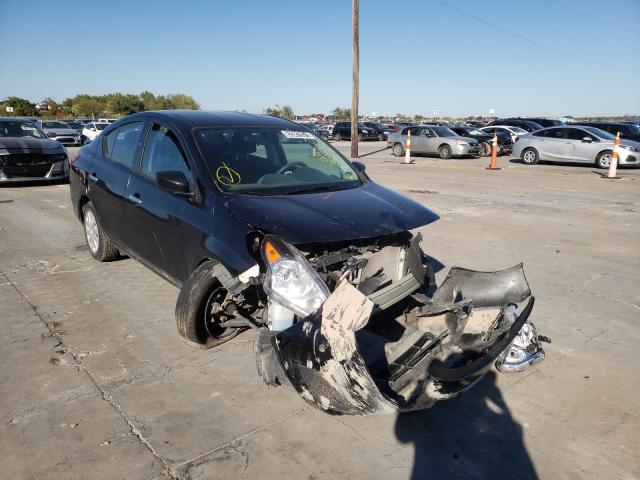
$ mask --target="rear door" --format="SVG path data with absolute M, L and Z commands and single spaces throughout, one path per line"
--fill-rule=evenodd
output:
M 409 129 L 411 132 L 412 138 L 412 142 L 411 146 L 412 150 L 418 153 L 426 153 L 428 148 L 427 141 L 429 132 L 426 131 L 429 130 L 425 127 L 410 127 Z
M 89 197 L 93 204 L 101 226 L 109 238 L 121 247 L 126 247 L 126 233 L 129 228 L 125 218 L 125 206 L 128 201 L 128 186 L 133 170 L 137 165 L 137 159 L 141 146 L 142 132 L 144 125 L 144 121 L 135 121 L 118 126 L 96 141 L 100 142 L 96 149 L 96 155 L 90 165 L 88 173 L 89 183 Z
M 566 143 L 563 128 L 549 128 L 551 129 L 539 131 L 532 134 L 540 140 L 537 142 L 540 158 L 546 160 L 557 160 L 562 161 L 567 158 L 569 151 L 569 147 Z
M 173 193 L 160 188 L 156 182 L 156 175 L 163 171 L 178 171 L 183 173 L 189 181 L 192 193 L 195 194 L 196 177 L 194 169 L 177 134 L 177 130 L 159 121 L 152 121 L 149 126 L 143 151 L 139 171 L 131 177 L 126 213 L 128 220 L 137 227 L 131 231 L 127 241 L 135 256 L 139 257 L 153 269 L 175 283 L 183 282 L 188 277 L 191 266 L 191 257 L 201 250 L 203 239 L 203 230 L 207 230 L 210 217 L 196 198 Z

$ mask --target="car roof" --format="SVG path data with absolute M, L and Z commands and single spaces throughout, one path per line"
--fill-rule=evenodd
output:
M 126 117 L 128 119 L 153 117 L 154 118 L 165 118 L 188 127 L 221 126 L 259 126 L 292 127 L 300 125 L 295 122 L 267 115 L 230 111 L 176 110 L 157 110 L 137 113 Z
M 583 122 L 576 122 L 575 125 L 607 125 L 624 126 L 628 126 L 629 124 L 630 123 L 623 122 L 619 122 L 597 121 L 585 121 Z M 573 124 L 569 124 L 567 125 L 571 125 Z

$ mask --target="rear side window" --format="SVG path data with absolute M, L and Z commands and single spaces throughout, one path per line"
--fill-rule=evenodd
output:
M 143 156 L 142 165 L 142 173 L 154 179 L 159 172 L 168 171 L 181 171 L 191 183 L 191 176 L 189 167 L 182 152 L 178 139 L 172 131 L 163 125 L 157 124 L 153 124 L 148 136 Z
M 105 155 L 111 159 L 129 168 L 133 168 L 135 161 L 135 154 L 141 134 L 144 122 L 133 122 L 122 126 L 111 132 L 105 136 L 104 147 Z
M 564 138 L 564 133 L 562 128 L 551 128 L 547 130 L 544 130 L 533 133 L 533 136 L 549 138 L 562 139 Z

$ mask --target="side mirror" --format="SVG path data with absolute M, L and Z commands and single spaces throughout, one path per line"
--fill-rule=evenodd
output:
M 582 138 L 582 141 L 587 143 L 591 143 L 593 140 L 593 138 L 588 136 L 586 136 Z
M 156 184 L 161 188 L 175 194 L 188 196 L 192 195 L 187 177 L 181 171 L 161 171 L 156 174 Z
M 354 165 L 352 166 L 356 167 L 357 170 L 362 173 L 365 173 L 366 169 L 366 165 L 364 163 L 357 161 L 355 161 L 351 163 Z
M 57 136 L 58 135 L 54 132 L 46 132 L 47 137 L 52 138 L 56 138 Z

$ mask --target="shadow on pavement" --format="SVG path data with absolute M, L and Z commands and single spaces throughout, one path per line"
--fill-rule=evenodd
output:
M 538 478 L 523 441 L 522 427 L 515 422 L 496 385 L 496 372 L 490 371 L 483 380 L 469 391 L 451 400 L 439 402 L 431 409 L 397 415 L 395 431 L 401 443 L 414 443 L 415 458 L 411 476 L 411 480 L 426 479 L 470 478 L 481 479 L 517 478 L 521 480 Z
M 364 154 L 360 154 L 359 153 L 358 158 L 361 158 L 376 154 L 377 153 L 383 152 L 390 149 L 388 148 L 390 147 L 386 147 L 376 150 Z

